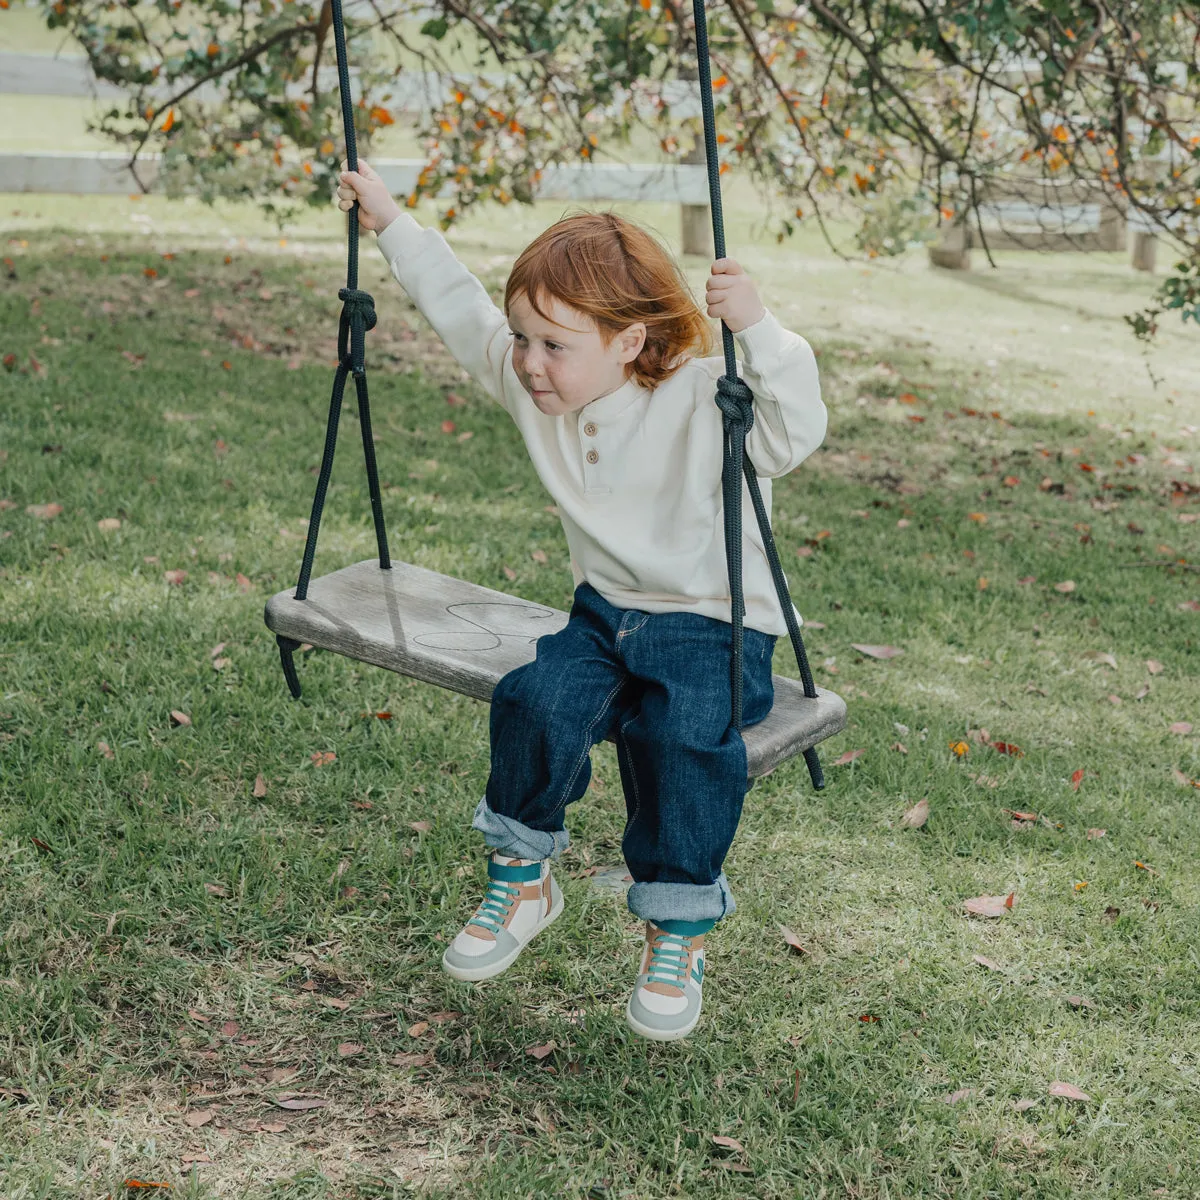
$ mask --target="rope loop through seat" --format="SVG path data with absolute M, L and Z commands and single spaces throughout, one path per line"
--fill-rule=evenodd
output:
M 339 357 L 349 368 L 356 377 L 365 375 L 365 333 L 376 327 L 377 319 L 373 296 L 363 290 L 347 287 L 339 290 L 338 296 L 344 302 L 339 325 Z

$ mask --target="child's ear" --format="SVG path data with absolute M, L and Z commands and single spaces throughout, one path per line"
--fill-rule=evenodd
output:
M 642 322 L 637 322 L 624 329 L 619 336 L 620 361 L 624 363 L 632 362 L 639 355 L 645 344 L 647 336 L 646 326 Z

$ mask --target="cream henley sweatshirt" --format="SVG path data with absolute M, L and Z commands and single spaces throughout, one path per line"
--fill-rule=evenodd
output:
M 631 381 L 575 412 L 557 416 L 541 413 L 521 383 L 512 365 L 512 336 L 506 317 L 436 229 L 424 228 L 404 212 L 378 236 L 378 245 L 395 277 L 461 365 L 515 419 L 537 474 L 559 508 L 576 586 L 586 580 L 614 607 L 651 612 L 694 612 L 730 623 L 731 603 L 724 543 L 722 491 L 723 424 L 715 399 L 716 380 L 724 373 L 724 357 L 692 358 L 669 379 L 651 391 Z M 806 340 L 781 326 L 769 310 L 756 324 L 735 335 L 743 357 L 740 373 L 755 395 L 755 421 L 745 444 L 759 477 L 764 505 L 771 510 L 771 479 L 789 473 L 823 442 L 827 421 L 814 354 Z M 747 626 L 776 636 L 787 632 L 746 484 L 743 478 L 743 584 Z

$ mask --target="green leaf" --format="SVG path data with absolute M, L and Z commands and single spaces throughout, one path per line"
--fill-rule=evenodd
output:
M 437 17 L 427 21 L 420 27 L 420 33 L 436 40 L 442 39 L 448 31 L 448 21 L 443 17 Z

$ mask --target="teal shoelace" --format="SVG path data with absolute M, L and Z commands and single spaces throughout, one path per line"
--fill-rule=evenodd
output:
M 489 878 L 488 888 L 484 898 L 470 923 L 488 930 L 494 934 L 501 929 L 511 907 L 518 897 L 519 887 Z
M 659 982 L 683 989 L 685 983 L 691 950 L 692 937 L 679 934 L 660 932 L 655 938 L 647 974 L 649 983 Z

